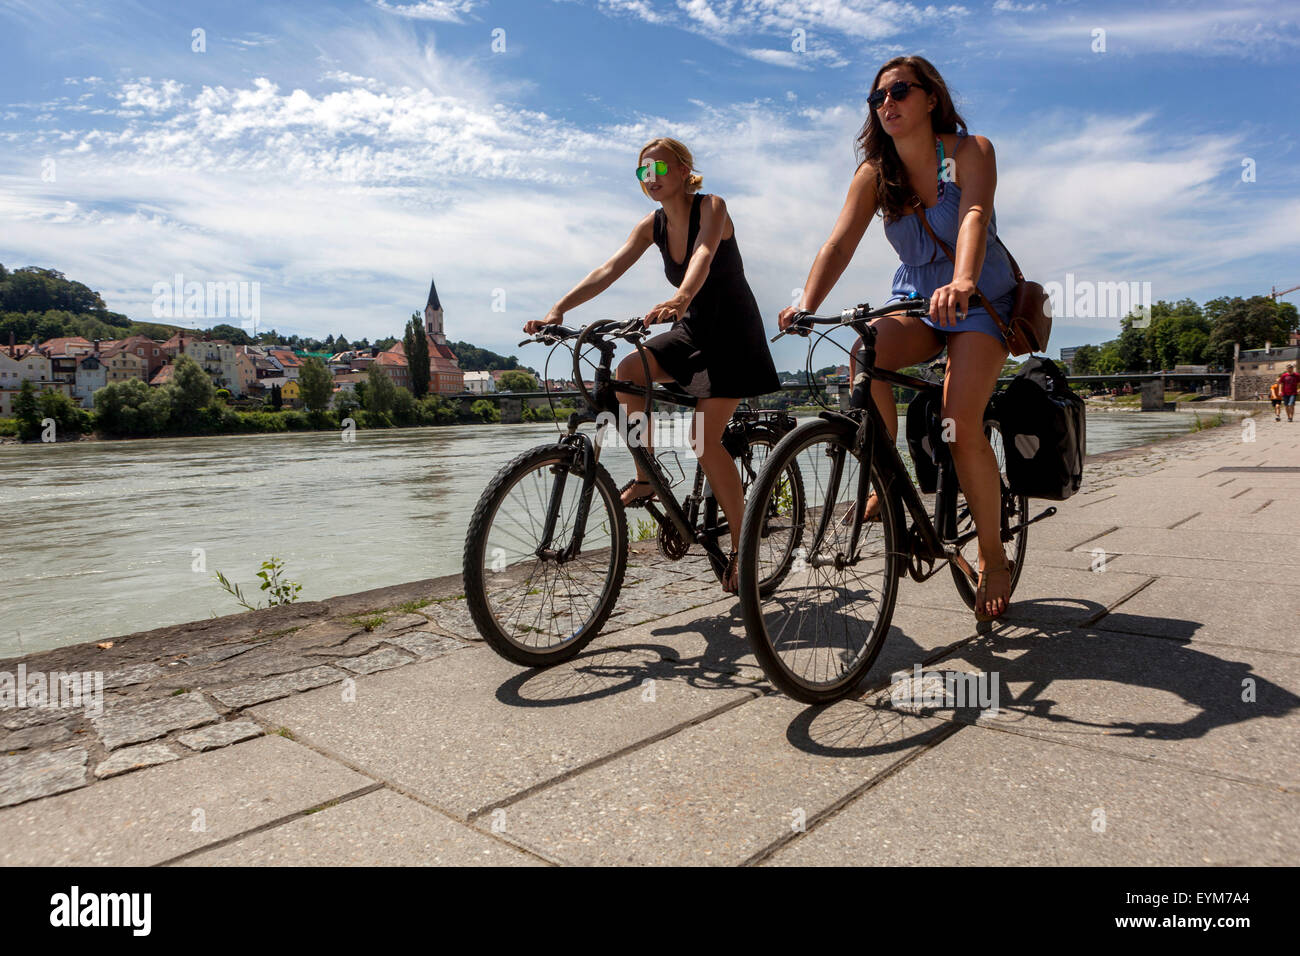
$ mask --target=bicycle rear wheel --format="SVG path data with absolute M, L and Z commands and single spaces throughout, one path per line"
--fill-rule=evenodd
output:
M 856 501 L 861 462 L 851 453 L 853 433 L 838 423 L 820 420 L 800 426 L 785 437 L 772 452 L 747 501 L 739 552 L 739 579 L 742 616 L 757 658 L 771 682 L 792 698 L 807 703 L 825 703 L 850 695 L 869 671 L 884 642 L 893 612 L 900 572 L 896 504 L 874 466 L 869 487 L 881 498 L 880 522 L 863 523 L 856 555 L 847 554 L 852 526 L 842 521 L 867 500 Z M 765 595 L 759 588 L 764 519 L 775 495 L 781 494 L 783 475 L 796 464 L 806 487 L 806 503 L 798 525 L 791 529 L 796 558 L 788 573 Z
M 628 544 L 625 512 L 612 478 L 601 464 L 595 466 L 595 481 L 579 553 L 567 554 L 573 541 L 584 479 L 575 448 L 546 444 L 519 455 L 495 476 L 483 493 L 470 522 L 465 545 L 463 575 L 468 606 L 477 629 L 491 647 L 507 659 L 528 666 L 549 666 L 572 658 L 599 632 L 616 603 L 626 569 Z
M 1028 529 L 1024 523 L 1028 514 L 1028 498 L 1012 493 L 1006 473 L 1006 459 L 1002 436 L 997 421 L 985 420 L 985 432 L 997 459 L 1001 490 L 1000 527 L 1004 553 L 1009 560 L 1014 562 L 1008 598 L 1013 594 L 1024 567 Z M 964 494 L 953 480 L 935 500 L 935 524 L 943 538 L 949 541 L 975 532 L 975 524 Z M 976 585 L 957 562 L 950 562 L 950 569 L 958 592 L 967 606 L 974 609 Z M 979 571 L 979 546 L 977 537 L 972 538 L 958 549 L 971 568 Z

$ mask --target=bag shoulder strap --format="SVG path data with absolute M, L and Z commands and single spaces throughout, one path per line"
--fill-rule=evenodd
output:
M 913 196 L 913 204 L 914 214 L 920 217 L 920 221 L 930 236 L 939 246 L 953 263 L 955 269 L 955 256 L 946 243 L 938 237 L 926 218 L 923 204 L 918 196 Z M 1010 342 L 1011 334 L 1010 330 L 981 290 L 976 285 L 975 292 L 980 303 L 994 320 L 1005 339 Z M 1016 268 L 1017 281 L 1023 281 Z

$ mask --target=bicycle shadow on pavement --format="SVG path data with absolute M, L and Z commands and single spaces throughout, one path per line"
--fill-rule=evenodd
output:
M 956 725 L 975 724 L 987 727 L 1011 727 L 1032 720 L 1046 721 L 1051 727 L 1034 728 L 1044 733 L 1113 736 L 1169 741 L 1198 739 L 1217 729 L 1264 718 L 1283 719 L 1300 709 L 1300 696 L 1257 673 L 1251 663 L 1233 658 L 1245 651 L 1225 646 L 1195 645 L 1191 639 L 1201 625 L 1196 621 L 1160 618 L 1166 636 L 1157 637 L 1062 624 L 1000 622 L 994 630 L 956 648 L 922 672 L 941 682 L 951 673 L 958 683 L 973 674 L 995 676 L 999 683 L 998 714 L 987 714 L 977 705 L 956 706 L 952 699 L 936 706 L 897 706 L 899 683 L 871 691 L 814 735 L 811 729 L 819 708 L 811 708 L 791 723 L 787 737 L 792 745 L 817 753 L 853 756 L 861 752 L 840 743 L 828 748 L 826 740 L 850 739 L 856 720 L 865 724 L 879 720 L 871 711 L 939 718 Z M 1084 695 L 1062 686 L 1073 681 L 1130 687 L 1172 695 L 1181 701 L 1164 706 L 1171 711 L 1196 710 L 1184 719 L 1152 719 L 1150 698 L 1099 688 L 1105 704 L 1098 707 L 1098 694 Z M 911 662 L 898 670 L 903 681 L 915 678 Z M 1059 699 L 1051 695 L 1053 686 L 1063 688 Z
M 679 650 L 667 644 L 631 641 L 627 643 L 612 643 L 588 648 L 568 662 L 546 669 L 528 668 L 499 686 L 495 695 L 499 701 L 510 706 L 527 707 L 567 706 L 616 695 L 638 686 L 646 687 L 651 681 L 680 680 L 695 688 L 719 690 L 752 689 L 760 693 L 767 687 L 755 662 L 747 674 L 736 662 L 734 652 L 707 653 L 698 657 L 681 658 Z M 717 650 L 722 642 L 711 639 L 706 647 Z M 749 651 L 742 641 L 736 649 L 743 655 Z

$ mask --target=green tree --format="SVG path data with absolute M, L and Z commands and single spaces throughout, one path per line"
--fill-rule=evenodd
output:
M 502 391 L 523 392 L 539 391 L 539 384 L 536 378 L 527 372 L 519 370 L 511 370 L 503 372 L 497 385 L 498 389 Z
M 171 383 L 164 388 L 170 393 L 172 426 L 184 430 L 197 424 L 200 410 L 214 403 L 216 390 L 210 377 L 190 355 L 181 354 L 177 357 Z
M 500 418 L 500 412 L 493 402 L 485 399 L 480 399 L 473 402 L 471 406 L 471 413 L 477 416 L 484 422 L 499 422 Z
M 420 410 L 416 399 L 408 389 L 399 386 L 395 388 L 395 392 L 392 411 L 392 418 L 397 425 L 405 427 L 420 425 Z
M 457 420 L 458 414 L 457 405 L 447 398 L 437 395 L 428 395 L 419 400 L 421 416 L 421 423 L 427 425 L 453 424 Z
M 79 436 L 88 426 L 88 417 L 72 398 L 60 391 L 48 390 L 40 395 L 40 413 L 42 420 L 51 419 L 55 422 L 56 437 Z
M 1176 341 L 1176 364 L 1198 365 L 1206 363 L 1210 340 L 1208 332 L 1199 328 L 1189 328 L 1178 334 Z
M 418 399 L 429 393 L 430 377 L 430 369 L 428 339 L 419 313 L 414 313 L 408 321 L 404 331 L 403 346 L 408 362 L 413 396 Z
M 1122 320 L 1122 330 L 1119 338 L 1115 340 L 1120 356 L 1126 370 L 1135 372 L 1146 371 L 1149 367 L 1147 356 L 1147 329 L 1134 327 L 1133 322 L 1134 316 L 1130 316 Z
M 301 363 L 298 380 L 301 398 L 305 408 L 313 412 L 322 412 L 328 408 L 333 398 L 334 381 L 330 371 L 318 357 L 308 356 Z
M 1071 365 L 1072 374 L 1079 375 L 1091 374 L 1095 371 L 1099 350 L 1094 345 L 1083 345 L 1076 349 Z
M 392 412 L 396 398 L 397 389 L 392 380 L 380 366 L 372 364 L 367 372 L 367 386 L 364 399 L 366 411 L 387 416 Z
M 1102 374 L 1111 374 L 1125 371 L 1123 359 L 1116 343 L 1112 341 L 1104 344 L 1099 350 L 1095 362 L 1095 372 Z
M 333 407 L 341 420 L 351 416 L 362 404 L 353 389 L 342 388 L 334 395 Z
M 148 436 L 160 434 L 168 427 L 171 414 L 171 391 L 163 388 L 151 388 L 140 379 L 131 379 L 112 383 L 94 392 L 95 427 L 104 434 L 121 437 L 134 436 Z
M 30 380 L 23 380 L 18 395 L 14 398 L 13 409 L 18 425 L 18 436 L 25 441 L 33 440 L 39 435 L 41 416 L 38 396 L 35 389 Z
M 1208 352 L 1218 364 L 1230 364 L 1233 356 L 1233 344 L 1239 342 L 1243 350 L 1262 348 L 1267 343 L 1284 344 L 1297 326 L 1297 310 L 1289 303 L 1280 303 L 1267 296 L 1254 296 L 1247 299 L 1237 297 L 1212 300 L 1206 304 L 1205 313 L 1213 317 Z
M 234 345 L 246 345 L 253 344 L 252 338 L 241 328 L 222 323 L 215 326 L 210 330 L 210 334 L 213 339 L 220 339 L 228 341 Z

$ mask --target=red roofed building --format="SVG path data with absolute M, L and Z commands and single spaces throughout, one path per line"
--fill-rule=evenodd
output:
M 398 342 L 393 348 L 378 355 L 373 364 L 389 375 L 395 385 L 409 389 L 411 385 L 409 365 L 402 349 L 402 343 Z
M 443 328 L 443 312 L 436 290 L 436 285 L 432 280 L 429 295 L 424 312 L 426 337 L 428 342 L 430 373 L 430 393 L 447 395 L 464 393 L 466 389 L 463 372 L 455 355 L 448 345 Z M 405 365 L 406 359 L 403 343 L 399 341 L 382 355 L 399 355 Z M 409 389 L 409 370 L 407 385 Z

